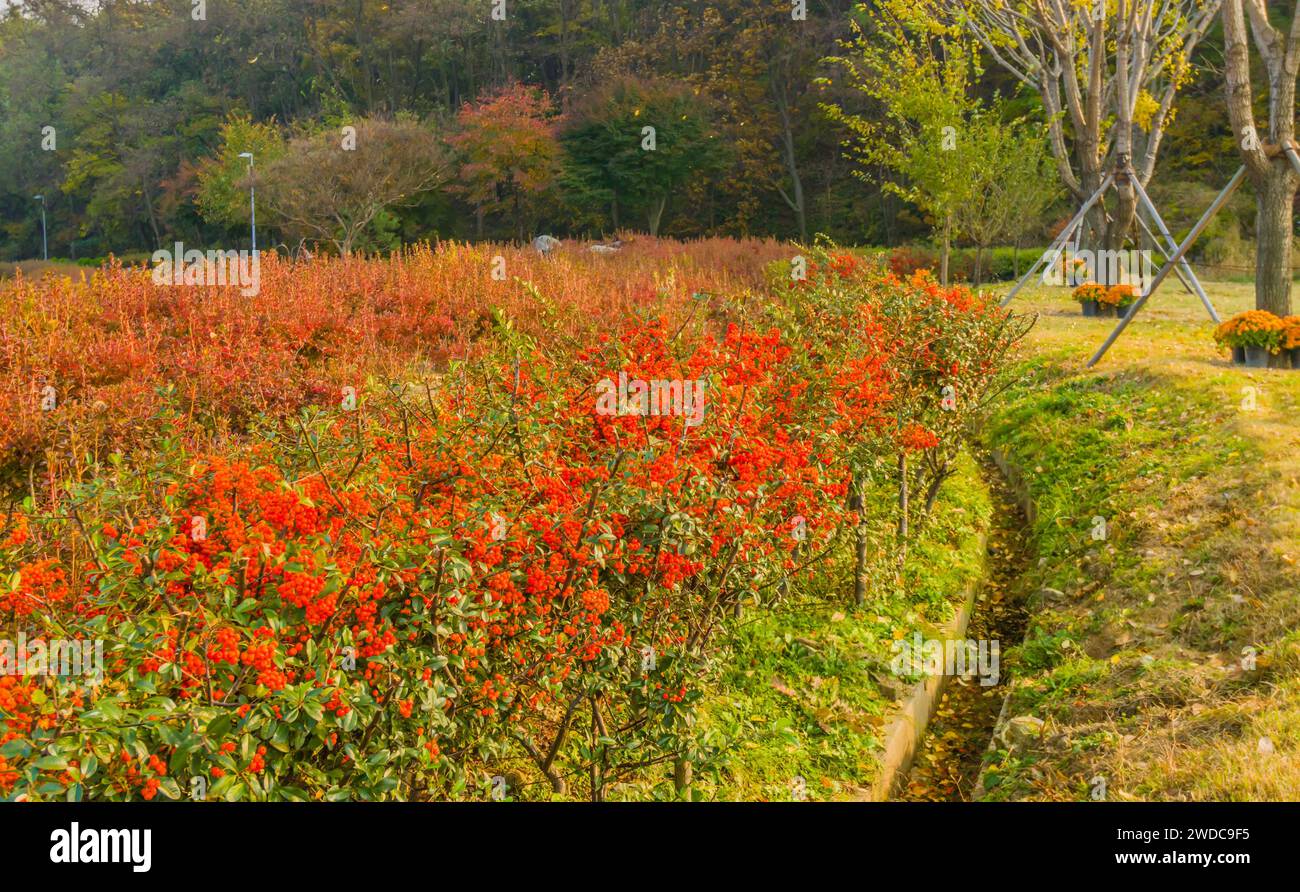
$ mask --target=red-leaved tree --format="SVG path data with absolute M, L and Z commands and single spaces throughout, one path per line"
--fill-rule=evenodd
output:
M 541 89 L 513 83 L 475 104 L 466 103 L 457 115 L 458 131 L 447 140 L 459 158 L 457 184 L 452 187 L 476 208 L 477 237 L 483 237 L 484 216 L 488 214 L 506 214 L 512 219 L 515 237 L 523 241 L 526 224 L 534 223 L 543 199 L 554 183 L 559 159 L 559 146 L 552 127 L 553 108 L 551 100 Z

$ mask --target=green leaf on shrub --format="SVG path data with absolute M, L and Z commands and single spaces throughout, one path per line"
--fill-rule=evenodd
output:
M 206 733 L 209 738 L 215 741 L 221 741 L 230 731 L 233 725 L 234 719 L 234 713 L 225 713 L 214 718 L 208 725 L 206 729 Z

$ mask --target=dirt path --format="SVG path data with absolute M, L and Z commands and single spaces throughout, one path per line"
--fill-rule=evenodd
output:
M 1004 671 L 997 685 L 981 687 L 978 677 L 951 679 L 928 728 L 912 767 L 893 799 L 900 801 L 969 801 L 978 781 L 980 766 L 1004 700 L 1007 678 Z M 1003 652 L 1022 641 L 1026 626 L 1025 594 L 1018 585 L 1029 559 L 1024 516 L 1006 482 L 991 461 L 982 461 L 985 480 L 993 498 L 994 512 L 988 547 L 988 577 L 978 599 L 966 638 L 997 640 Z

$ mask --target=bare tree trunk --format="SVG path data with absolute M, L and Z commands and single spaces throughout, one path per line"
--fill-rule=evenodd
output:
M 928 516 L 931 511 L 943 484 L 951 474 L 946 462 L 941 469 L 935 473 L 927 489 L 922 512 L 924 516 Z
M 1130 178 L 1118 178 L 1115 187 L 1117 200 L 1104 234 L 1101 247 L 1107 250 L 1113 251 L 1122 249 L 1134 222 L 1137 208 L 1137 195 Z M 1102 270 L 1108 270 L 1111 264 L 1099 264 L 1098 269 L 1099 279 L 1108 277 L 1108 273 Z M 1116 283 L 1106 281 L 1101 284 L 1111 285 Z
M 1268 75 L 1269 117 L 1266 138 L 1257 131 L 1254 116 L 1246 22 L 1242 0 L 1225 0 L 1221 9 L 1225 40 L 1225 76 L 1228 113 L 1240 152 L 1256 193 L 1256 307 L 1284 316 L 1290 313 L 1292 230 L 1295 191 L 1300 184 L 1300 178 L 1281 149 L 1293 141 L 1295 129 L 1295 97 L 1297 73 L 1300 68 L 1300 0 L 1295 4 L 1290 32 L 1286 37 L 1269 23 L 1266 7 L 1262 3 L 1246 5 L 1253 39 Z
M 1189 58 L 1212 23 L 1218 3 L 1117 0 L 1112 4 L 1089 2 L 968 3 L 963 0 L 941 0 L 944 8 L 961 14 L 962 26 L 971 30 L 992 58 L 1021 82 L 1039 93 L 1048 122 L 1048 140 L 1061 179 L 1080 207 L 1098 189 L 1109 163 L 1132 159 L 1141 184 L 1148 184 L 1182 78 L 1170 76 L 1170 70 Z M 1089 249 L 1120 248 L 1132 230 L 1137 203 L 1131 184 L 1121 183 L 1113 201 L 1096 204 L 1088 214 L 1080 243 Z M 1133 119 L 1135 103 L 1144 92 L 1157 101 L 1158 108 L 1145 124 L 1146 138 L 1136 135 Z M 1141 157 L 1133 158 L 1135 140 L 1141 140 Z
M 864 482 L 859 475 L 854 475 L 849 502 L 849 509 L 857 515 L 855 527 L 855 573 L 854 604 L 860 606 L 865 602 L 868 580 L 867 566 L 868 552 L 868 530 L 865 517 L 866 497 Z
M 1269 174 L 1257 188 L 1256 234 L 1257 238 L 1255 289 L 1257 309 L 1266 310 L 1280 316 L 1291 315 L 1291 259 L 1293 240 L 1292 234 L 1295 190 L 1294 175 L 1285 157 L 1273 159 Z
M 590 700 L 591 710 L 590 743 L 592 755 L 590 768 L 591 802 L 603 802 L 605 798 L 605 780 L 603 766 L 604 753 L 603 748 L 598 746 L 597 740 L 604 735 L 603 723 L 600 716 L 597 698 L 593 696 Z M 602 752 L 601 758 L 597 759 L 595 755 L 598 749 Z
M 951 241 L 951 218 L 944 220 L 943 231 L 943 237 L 941 257 L 941 265 L 940 281 L 943 286 L 947 287 L 949 283 L 949 272 Z
M 662 215 L 666 204 L 667 196 L 660 197 L 651 209 L 649 220 L 650 236 L 657 236 L 658 234 Z
M 161 237 L 153 204 L 147 182 L 141 182 L 141 190 L 147 210 L 150 225 L 154 239 L 156 249 L 161 246 Z
M 789 112 L 789 98 L 785 80 L 779 77 L 775 70 L 778 66 L 774 65 L 771 80 L 772 92 L 782 125 L 782 146 L 788 173 L 791 179 L 793 196 L 787 196 L 783 190 L 779 190 L 781 195 L 794 212 L 801 242 L 807 242 L 806 205 L 803 186 L 797 163 L 791 118 Z M 788 56 L 784 61 L 786 70 L 789 64 Z
M 909 502 L 907 457 L 905 451 L 900 451 L 898 459 L 899 481 L 898 502 L 899 516 L 897 528 L 899 547 L 898 563 L 901 569 L 906 559 L 907 541 L 909 533 Z
M 1131 95 L 1129 77 L 1131 53 L 1136 49 L 1133 45 L 1133 31 L 1127 27 L 1121 27 L 1118 32 L 1115 55 L 1117 76 L 1113 81 L 1115 89 L 1114 151 L 1116 204 L 1105 234 L 1104 248 L 1112 251 L 1122 249 L 1125 241 L 1134 224 L 1138 201 L 1136 190 L 1128 174 L 1132 170 L 1133 136 L 1134 127 L 1132 114 L 1135 97 Z M 1118 0 L 1116 15 L 1121 22 L 1127 22 L 1130 16 L 1139 13 L 1135 7 L 1131 9 L 1128 0 Z M 1139 0 L 1133 0 L 1132 7 L 1140 6 Z M 1106 264 L 1108 280 L 1111 264 Z M 1116 284 L 1105 280 L 1106 285 Z
M 867 525 L 860 517 L 856 526 L 855 571 L 855 584 L 854 601 L 857 606 L 864 605 L 868 582 L 867 565 L 868 548 Z
M 1082 231 L 1078 233 L 1078 240 L 1082 247 L 1090 250 L 1102 248 L 1108 221 L 1104 197 L 1096 202 L 1089 211 L 1082 224 Z M 1084 195 L 1079 201 L 1080 207 L 1100 186 L 1104 176 L 1098 171 L 1089 171 L 1083 175 Z
M 686 758 L 679 756 L 674 760 L 674 787 L 679 798 L 685 798 L 689 797 L 690 786 L 692 782 L 692 765 Z
M 560 97 L 561 110 L 566 113 L 570 110 L 571 102 L 569 83 L 570 60 L 569 39 L 569 25 L 571 13 L 569 0 L 560 0 L 559 7 L 560 24 L 559 45 L 560 68 L 557 91 Z

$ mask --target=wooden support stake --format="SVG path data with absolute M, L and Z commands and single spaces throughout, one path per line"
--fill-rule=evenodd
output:
M 1297 152 L 1297 147 L 1295 141 L 1290 141 L 1283 149 L 1296 172 L 1300 174 L 1300 153 Z
M 1092 368 L 1106 353 L 1156 289 L 1160 285 L 1177 263 L 1187 252 L 1211 220 L 1237 189 L 1245 177 L 1247 170 L 1243 164 L 1237 171 L 1229 182 L 1219 194 L 1178 247 L 1174 254 L 1161 268 L 1153 280 L 1149 289 L 1136 301 L 1088 362 L 1087 367 Z
M 1050 257 L 1054 261 L 1059 252 L 1061 245 L 1065 244 L 1076 227 L 1080 225 L 1087 213 L 1110 185 L 1114 174 L 1107 174 L 1097 191 L 1085 203 L 1044 253 L 1038 258 L 1030 269 L 1001 302 L 1000 306 L 1005 307 L 1014 297 L 1019 290 L 1032 278 L 1039 268 Z
M 1171 256 L 1170 251 L 1162 245 L 1144 219 L 1141 214 L 1137 214 L 1137 219 L 1142 229 L 1147 235 L 1152 245 L 1163 254 L 1167 260 Z M 1175 273 L 1178 277 L 1180 281 L 1189 294 L 1195 293 L 1180 268 L 1176 268 Z
M 1217 325 L 1221 320 L 1209 298 L 1185 257 L 1180 257 L 1177 262 L 1180 269 L 1180 278 L 1183 278 L 1185 283 L 1190 279 L 1191 285 L 1212 319 Z M 1147 209 L 1158 229 L 1170 248 L 1176 248 L 1176 243 L 1155 206 L 1136 176 L 1130 178 L 1140 200 Z M 1161 251 L 1169 258 L 1168 251 Z

